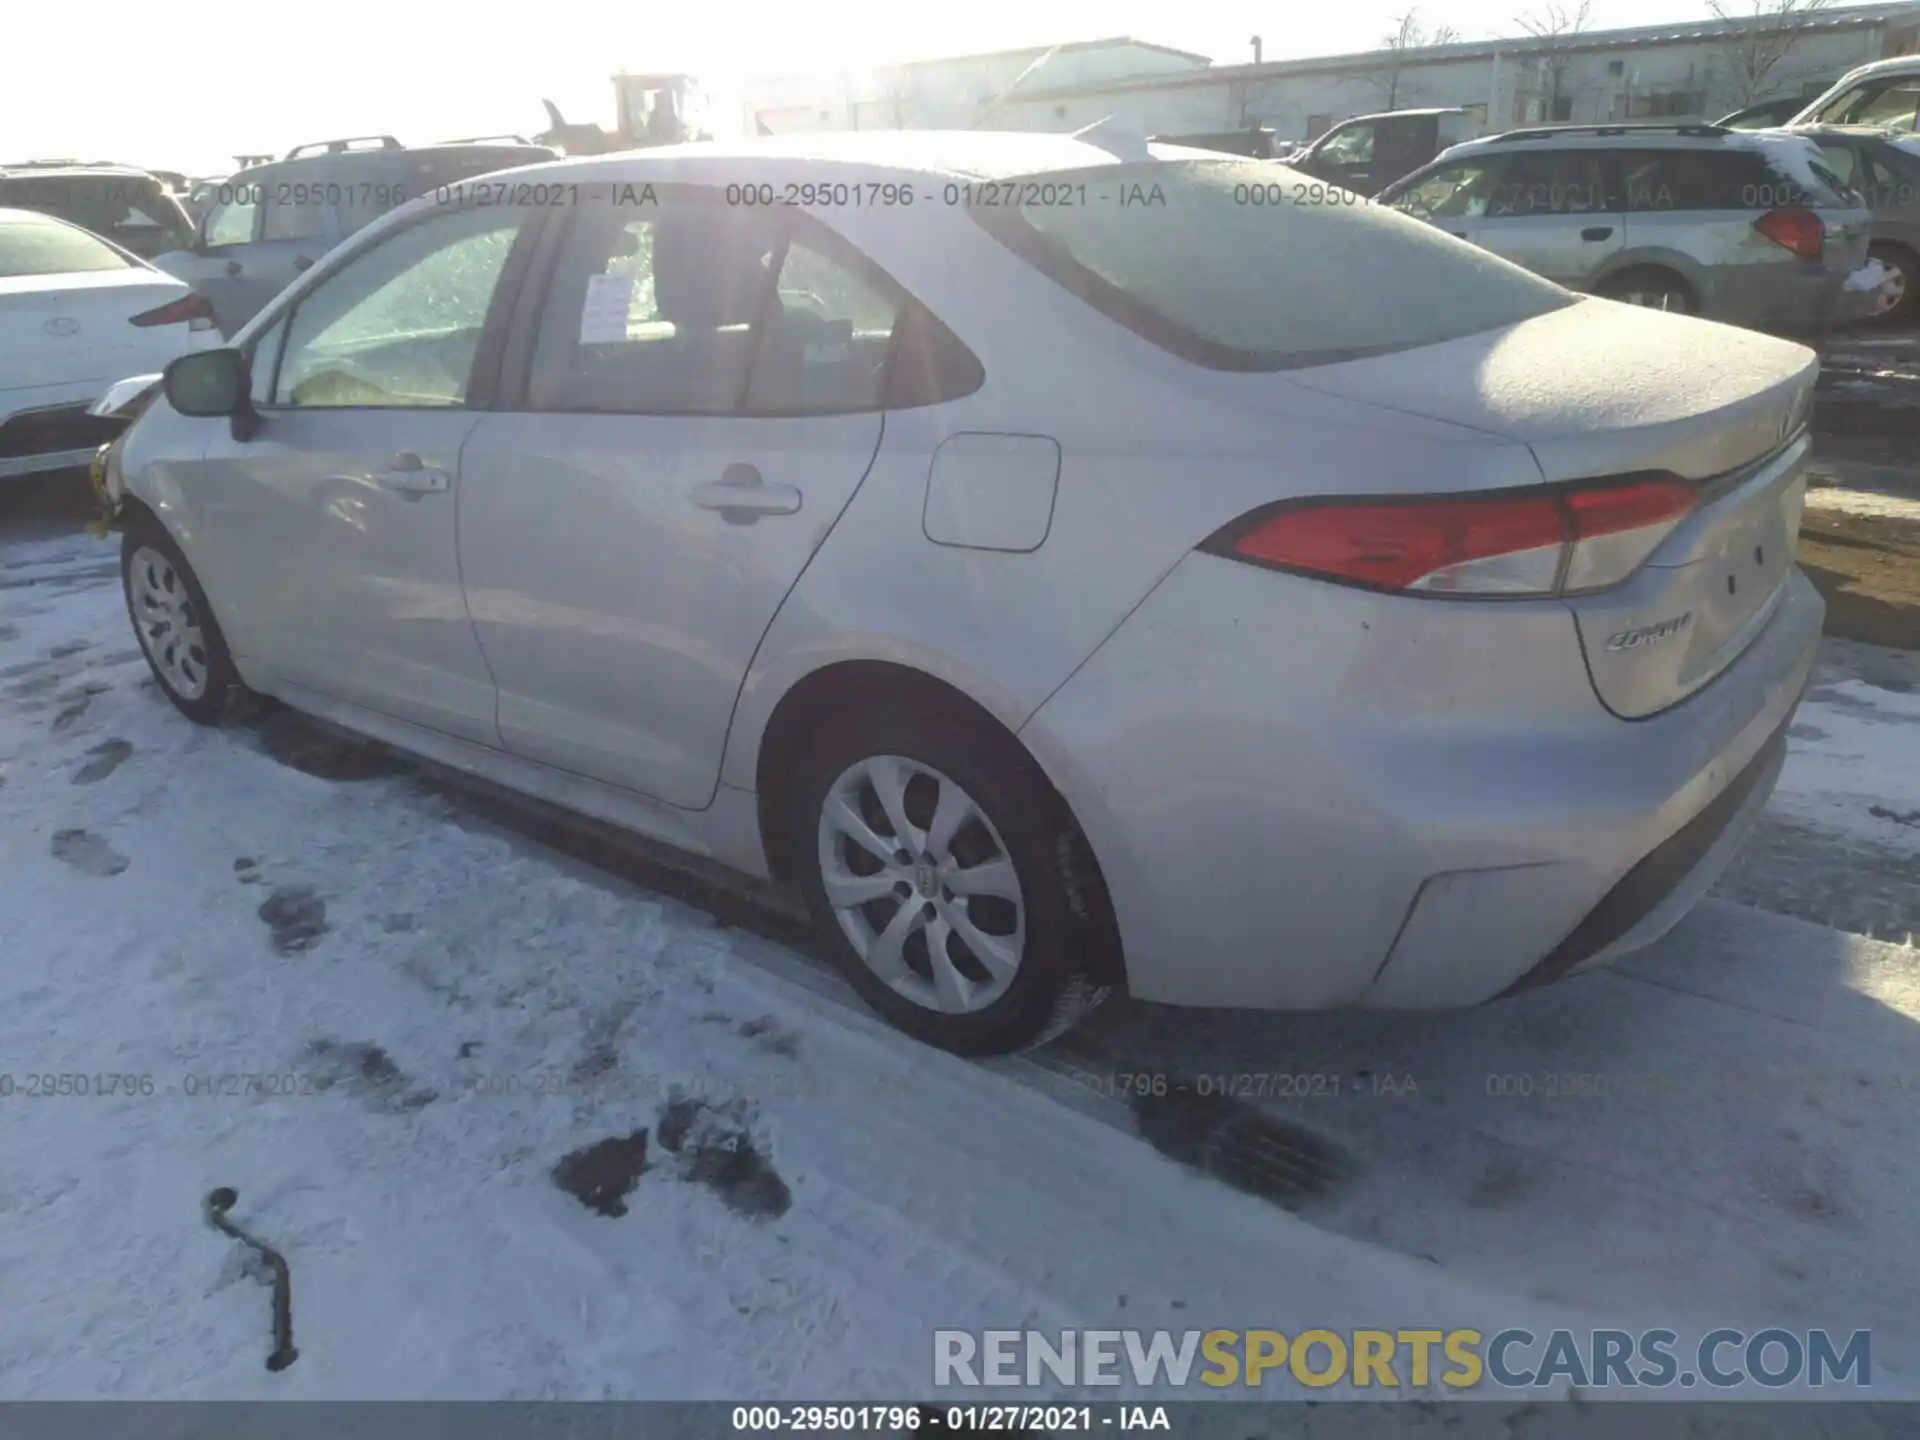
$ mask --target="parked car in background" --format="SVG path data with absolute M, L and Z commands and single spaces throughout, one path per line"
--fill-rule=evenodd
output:
M 97 448 L 121 429 L 125 420 L 88 414 L 89 407 L 125 376 L 158 370 L 178 355 L 221 343 L 206 302 L 183 284 L 124 250 L 79 227 L 36 211 L 0 209 L 0 478 L 88 464 Z
M 209 298 L 223 334 L 232 334 L 288 283 L 340 241 L 409 199 L 491 172 L 554 159 L 555 151 L 529 143 L 459 142 L 408 148 L 391 136 L 349 138 L 296 147 L 284 160 L 243 170 L 208 188 L 205 214 L 187 242 L 155 262 Z
M 1920 150 L 1911 134 L 1869 127 L 1843 126 L 1797 126 L 1786 132 L 1806 137 L 1819 147 L 1830 169 L 1865 198 L 1873 218 L 1870 256 L 1884 264 L 1889 275 L 1876 296 L 1871 318 L 1889 322 L 1909 319 L 1920 305 Z
M 1405 110 L 1355 117 L 1341 122 L 1285 161 L 1290 169 L 1368 196 L 1428 163 L 1442 151 L 1473 136 L 1481 128 L 1473 113 L 1461 106 Z
M 129 167 L 58 162 L 37 162 L 0 168 L 0 207 L 31 210 L 52 215 L 88 230 L 143 258 L 151 258 L 192 242 L 193 222 L 165 182 L 147 172 Z
M 1723 128 L 1746 130 L 1776 128 L 1784 125 L 1806 107 L 1808 101 L 1803 94 L 1761 102 L 1733 112 L 1714 122 Z
M 1472 1005 L 1650 944 L 1703 895 L 1765 806 L 1820 639 L 1822 600 L 1793 564 L 1817 357 L 1800 344 L 1583 298 L 1377 205 L 1248 205 L 1275 167 L 1090 135 L 898 131 L 806 135 L 577 159 L 520 172 L 530 205 L 413 202 L 319 262 L 221 351 L 180 360 L 126 438 L 118 483 L 127 610 L 160 685 L 186 717 L 211 723 L 242 684 L 363 733 L 758 873 L 797 879 L 825 944 L 874 1008 L 922 1039 L 973 1053 L 1027 1046 L 1060 1032 L 1111 986 L 1168 1003 L 1296 1008 Z M 730 205 L 786 186 L 947 197 L 909 207 Z M 1161 205 L 1059 204 L 1152 189 Z
M 1810 333 L 1866 316 L 1874 306 L 1873 292 L 1846 288 L 1867 263 L 1873 221 L 1864 199 L 1830 170 L 1812 140 L 1771 132 L 1732 132 L 1716 126 L 1643 124 L 1530 128 L 1463 144 L 1380 194 L 1379 201 L 1492 251 L 1571 289 L 1755 328 Z
M 1849 72 L 1784 122 L 1793 125 L 1820 124 L 1869 125 L 1909 133 L 1920 129 L 1920 55 L 1907 55 L 1870 63 Z

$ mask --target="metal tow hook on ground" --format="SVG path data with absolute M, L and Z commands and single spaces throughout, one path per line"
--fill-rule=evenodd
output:
M 290 1271 L 284 1258 L 276 1250 L 242 1230 L 227 1218 L 227 1213 L 237 1201 L 238 1193 L 230 1187 L 219 1187 L 206 1197 L 205 1212 L 209 1223 L 224 1233 L 247 1244 L 264 1258 L 271 1270 L 273 1282 L 273 1327 L 274 1349 L 266 1361 L 266 1369 L 276 1372 L 286 1369 L 299 1357 L 292 1338 Z

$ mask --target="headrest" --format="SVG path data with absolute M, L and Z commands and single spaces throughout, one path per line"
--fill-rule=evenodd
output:
M 653 238 L 652 267 L 656 312 L 678 328 L 711 329 L 750 323 L 773 281 L 768 270 L 775 247 L 774 223 L 765 217 L 739 213 L 694 211 L 664 218 Z

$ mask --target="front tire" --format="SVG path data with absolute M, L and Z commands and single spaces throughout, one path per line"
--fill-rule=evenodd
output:
M 133 629 L 156 680 L 175 708 L 197 725 L 218 725 L 232 701 L 244 692 L 227 646 L 196 576 L 174 540 L 154 521 L 142 518 L 130 524 L 123 538 L 121 564 L 124 595 Z
M 1082 1019 L 1108 992 L 1094 977 L 1096 948 L 1111 931 L 1103 888 L 1063 803 L 1026 752 L 984 722 L 924 700 L 874 695 L 817 733 L 800 759 L 789 794 L 788 836 L 791 856 L 818 933 L 856 990 L 885 1019 L 924 1042 L 963 1055 L 1004 1054 L 1045 1044 Z

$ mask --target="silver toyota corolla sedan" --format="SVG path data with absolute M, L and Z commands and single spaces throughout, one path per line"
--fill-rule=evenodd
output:
M 1601 963 L 1664 933 L 1712 883 L 1767 800 L 1814 656 L 1823 604 L 1794 564 L 1815 356 L 1795 343 L 1571 293 L 1389 209 L 1334 203 L 1266 206 L 1270 165 L 1086 134 L 881 133 L 677 147 L 533 167 L 413 201 L 326 257 L 223 348 L 176 361 L 115 462 L 129 614 L 164 690 L 190 719 L 213 723 L 243 687 L 385 742 L 764 876 L 793 877 L 859 992 L 902 1029 L 959 1052 L 1005 1051 L 1055 1035 L 1108 991 L 1190 1005 L 1440 1007 L 1476 1004 Z

